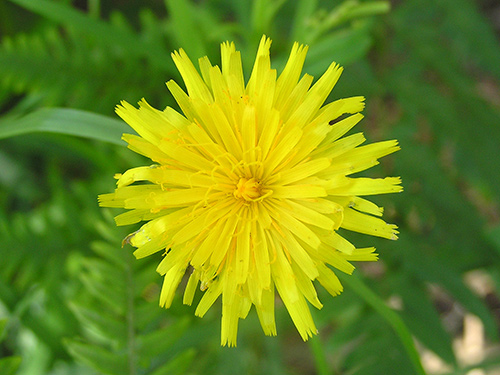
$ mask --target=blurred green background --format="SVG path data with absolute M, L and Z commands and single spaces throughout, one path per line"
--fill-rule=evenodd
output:
M 0 374 L 152 374 L 471 374 L 500 374 L 500 43 L 500 2 L 492 0 L 408 0 L 396 1 L 260 0 L 250 1 L 214 0 L 113 0 L 2 0 L 0 8 Z M 204 319 L 194 317 L 194 307 L 183 306 L 178 294 L 170 310 L 157 308 L 160 278 L 154 271 L 159 258 L 135 261 L 130 247 L 121 248 L 121 239 L 136 228 L 116 228 L 112 218 L 117 212 L 97 208 L 96 196 L 114 189 L 113 174 L 148 162 L 124 148 L 119 136 L 129 128 L 114 115 L 114 106 L 122 99 L 134 104 L 144 96 L 154 107 L 176 106 L 163 83 L 178 76 L 169 53 L 182 46 L 193 60 L 205 55 L 219 65 L 219 43 L 225 40 L 236 41 L 248 75 L 260 37 L 265 33 L 273 40 L 271 55 L 274 67 L 281 69 L 295 40 L 310 45 L 304 71 L 317 77 L 335 60 L 346 68 L 330 99 L 363 94 L 367 98 L 366 117 L 357 127 L 370 141 L 397 138 L 403 148 L 367 174 L 402 176 L 405 193 L 374 198 L 385 210 L 385 218 L 401 227 L 400 239 L 394 242 L 348 233 L 343 234 L 359 247 L 376 245 L 381 259 L 377 264 L 359 265 L 356 277 L 342 278 L 346 292 L 334 299 L 318 287 L 324 309 L 313 313 L 321 335 L 303 344 L 283 306 L 277 309 L 278 337 L 264 337 L 254 310 L 240 325 L 237 349 L 220 348 L 220 307 L 213 307 Z

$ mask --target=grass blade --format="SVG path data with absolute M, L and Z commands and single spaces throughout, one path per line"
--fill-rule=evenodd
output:
M 64 134 L 82 137 L 120 145 L 126 145 L 121 139 L 121 135 L 125 132 L 131 132 L 131 129 L 123 122 L 104 116 L 80 110 L 61 108 L 41 108 L 25 116 L 12 118 L 6 117 L 0 120 L 0 139 L 36 132 L 44 132 Z
M 342 282 L 346 284 L 386 320 L 396 333 L 404 347 L 413 365 L 415 372 L 420 375 L 426 375 L 425 371 L 422 366 L 419 355 L 415 347 L 411 333 L 399 315 L 393 310 L 388 307 L 383 300 L 367 287 L 365 283 L 357 276 L 346 276 L 339 274 Z

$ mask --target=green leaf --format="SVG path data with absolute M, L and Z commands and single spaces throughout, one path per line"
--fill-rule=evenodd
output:
M 100 346 L 87 344 L 80 341 L 66 339 L 65 343 L 71 355 L 81 362 L 105 374 L 114 375 L 121 375 L 129 373 L 127 366 L 127 361 L 124 354 L 116 354 Z
M 158 276 L 155 271 L 156 265 L 151 265 L 145 260 L 137 261 L 128 249 L 120 248 L 121 229 L 115 227 L 111 216 L 105 221 L 101 221 L 102 231 L 107 232 L 106 236 L 110 241 L 101 240 L 93 243 L 92 247 L 98 256 L 79 259 L 80 271 L 78 275 L 83 285 L 82 291 L 70 304 L 81 326 L 82 339 L 69 340 L 66 344 L 72 356 L 80 362 L 107 374 L 149 374 L 156 371 L 158 374 L 183 372 L 190 362 L 194 354 L 185 354 L 178 358 L 179 353 L 190 348 L 179 342 L 191 321 L 188 317 L 179 318 L 168 315 L 157 304 L 151 302 L 150 289 L 155 287 L 151 282 Z M 175 363 L 169 366 L 171 359 Z
M 255 38 L 260 38 L 262 34 L 269 33 L 270 31 L 269 29 L 273 19 L 281 6 L 285 3 L 286 0 L 256 0 L 252 2 L 251 19 L 251 29 Z
M 0 374 L 5 375 L 14 375 L 19 367 L 22 361 L 20 357 L 7 357 L 9 358 L 4 358 L 0 359 Z
M 79 110 L 62 108 L 43 108 L 21 117 L 5 117 L 0 120 L 0 139 L 31 133 L 36 132 L 46 132 L 64 134 L 82 137 L 120 145 L 126 145 L 121 139 L 122 134 L 125 132 L 131 133 L 130 129 L 124 122 L 101 115 Z
M 459 369 L 455 369 L 451 372 L 444 373 L 443 375 L 465 375 L 477 372 L 478 373 L 484 373 L 489 374 L 487 373 L 495 374 L 500 367 L 500 358 L 497 356 L 491 356 L 491 358 L 487 358 L 483 361 L 476 363 L 472 365 L 464 366 Z
M 192 349 L 188 349 L 177 355 L 166 363 L 151 373 L 149 375 L 181 375 L 185 374 L 187 370 L 193 361 L 196 354 L 196 350 Z
M 192 2 L 184 0 L 164 0 L 172 23 L 172 27 L 171 32 L 177 43 L 176 49 L 181 48 L 187 51 L 187 52 L 194 61 L 206 55 L 206 49 L 204 45 L 196 18 L 197 10 L 192 3 Z
M 489 239 L 491 244 L 492 244 L 498 253 L 500 254 L 500 225 L 497 224 L 497 225 L 486 231 L 486 235 L 487 239 Z
M 151 61 L 160 66 L 164 65 L 169 56 L 161 44 L 151 44 L 148 40 L 144 40 L 128 30 L 115 27 L 101 20 L 90 17 L 83 13 L 69 6 L 54 1 L 42 0 L 33 1 L 29 0 L 9 0 L 12 2 L 39 15 L 47 18 L 53 21 L 78 30 L 88 37 L 93 38 L 95 42 L 100 43 L 106 46 L 118 46 L 124 50 L 127 54 L 137 56 L 145 56 Z
M 443 30 L 451 39 L 456 51 L 460 54 L 459 58 L 472 58 L 480 64 L 483 69 L 487 70 L 496 75 L 498 80 L 500 77 L 500 67 L 498 63 L 500 60 L 500 50 L 498 47 L 498 40 L 493 25 L 487 20 L 488 14 L 480 9 L 481 4 L 465 0 L 444 0 L 437 3 L 433 2 L 428 4 L 437 4 L 443 10 L 443 14 L 446 14 Z
M 115 247 L 107 242 L 103 241 L 95 241 L 91 243 L 91 247 L 94 252 L 100 256 L 121 269 L 124 269 L 126 266 L 126 261 L 123 256 L 118 256 L 120 255 Z M 114 236 L 117 234 L 114 232 L 109 233 L 103 229 L 102 234 L 112 238 Z M 126 251 L 125 249 L 121 251 Z
M 126 287 L 119 282 L 119 280 L 110 280 L 105 277 L 107 275 L 97 275 L 94 273 L 85 273 L 80 276 L 80 278 L 85 287 L 91 295 L 100 300 L 101 303 L 109 308 L 114 313 L 118 315 L 124 314 L 126 307 L 125 303 L 127 298 L 125 291 Z
M 159 103 L 153 99 L 162 97 L 165 89 L 162 83 L 164 78 L 173 74 L 174 66 L 169 56 L 156 65 L 146 61 L 143 56 L 125 51 L 114 43 L 106 44 L 105 39 L 93 40 L 85 30 L 79 31 L 50 24 L 38 31 L 27 34 L 20 33 L 4 37 L 0 45 L 0 84 L 18 95 L 25 92 L 30 94 L 15 107 L 35 107 L 35 102 L 41 102 L 43 106 L 53 107 L 57 106 L 90 110 L 106 114 L 122 99 L 132 102 L 141 97 L 149 97 L 154 105 Z M 146 27 L 163 30 L 163 26 L 143 25 L 144 39 L 159 39 L 153 35 L 149 36 Z M 117 28 L 124 27 L 118 24 Z
M 21 363 L 21 358 L 16 356 L 12 356 L 10 357 L 0 358 L 0 374 L 5 375 L 14 375 Z M 7 319 L 0 319 L 0 343 L 3 339 L 5 334 L 5 329 L 7 325 Z
M 305 70 L 310 74 L 316 76 L 321 75 L 333 61 L 334 61 L 344 66 L 362 58 L 367 53 L 372 42 L 368 27 L 357 27 L 345 30 L 332 33 L 316 42 L 308 54 L 308 60 L 314 63 L 307 63 Z
M 316 21 L 310 23 L 314 25 L 306 37 L 306 42 L 312 43 L 329 31 L 348 21 L 374 15 L 386 13 L 390 10 L 390 3 L 386 1 L 379 1 L 363 3 L 352 0 L 348 0 L 341 3 L 322 19 L 314 20 Z
M 405 375 L 416 375 L 411 360 L 405 353 L 405 349 L 395 331 L 389 328 L 382 320 L 378 312 L 373 309 L 368 308 L 364 300 L 359 298 L 349 287 L 339 298 L 343 300 L 346 295 L 350 305 L 355 304 L 359 310 L 355 311 L 351 310 L 352 316 L 347 316 L 335 326 L 335 330 L 326 344 L 325 353 L 338 353 L 340 362 L 336 367 L 342 369 L 342 374 L 363 375 L 386 375 L 390 374 Z M 336 305 L 344 305 L 346 301 L 340 301 Z
M 113 338 L 118 341 L 126 341 L 126 327 L 125 323 L 111 316 L 106 312 L 101 309 L 90 308 L 73 302 L 68 305 L 75 314 L 78 319 L 87 329 L 91 329 L 97 331 L 97 333 L 105 337 Z
M 439 315 L 425 292 L 425 286 L 411 280 L 406 275 L 395 280 L 397 287 L 396 292 L 402 297 L 404 308 L 401 315 L 407 325 L 418 339 L 429 349 L 439 356 L 449 364 L 456 364 L 456 359 L 453 351 L 451 338 L 444 328 Z
M 471 291 L 463 282 L 459 273 L 449 267 L 443 267 L 438 260 L 421 256 L 412 252 L 408 252 L 408 266 L 417 277 L 424 281 L 437 283 L 447 290 L 463 307 L 480 318 L 485 326 L 485 332 L 494 340 L 498 340 L 497 326 L 494 318 L 489 310 L 480 298 Z
M 0 341 L 4 338 L 5 332 L 5 328 L 7 325 L 7 319 L 1 319 L 0 322 Z
M 160 355 L 170 348 L 182 335 L 190 324 L 190 319 L 187 317 L 176 321 L 171 325 L 162 329 L 158 329 L 148 334 L 143 335 L 138 338 L 138 348 L 142 356 L 151 356 L 149 357 Z
M 318 1 L 316 0 L 299 0 L 296 5 L 293 23 L 292 32 L 293 40 L 298 41 L 302 41 L 305 36 L 309 26 L 310 21 L 315 10 L 316 10 Z
M 342 282 L 346 284 L 385 319 L 394 330 L 403 345 L 416 373 L 420 375 L 424 375 L 426 374 L 421 364 L 419 355 L 415 347 L 411 333 L 399 315 L 393 310 L 388 307 L 382 299 L 369 289 L 366 285 L 358 276 L 354 275 L 346 276 L 340 273 L 338 275 Z

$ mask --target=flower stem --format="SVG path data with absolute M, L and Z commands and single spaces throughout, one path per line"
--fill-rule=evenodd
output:
M 307 341 L 313 354 L 316 368 L 318 375 L 332 375 L 333 373 L 329 368 L 326 358 L 325 353 L 323 349 L 322 344 L 318 336 L 314 336 Z
M 127 354 L 129 375 L 135 375 L 137 367 L 136 339 L 135 326 L 134 295 L 133 265 L 132 263 L 134 260 L 130 253 L 124 252 L 127 262 L 126 272 L 127 280 L 126 278 L 127 288 L 127 308 L 126 312 L 127 330 Z

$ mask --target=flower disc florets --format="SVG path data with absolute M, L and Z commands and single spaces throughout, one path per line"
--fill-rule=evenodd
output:
M 235 198 L 243 199 L 249 202 L 260 200 L 262 196 L 262 188 L 260 183 L 252 177 L 248 179 L 248 178 L 243 177 L 239 179 L 233 194 L 234 194 Z
M 190 270 L 183 300 L 184 304 L 191 304 L 198 286 L 204 293 L 194 314 L 202 317 L 218 298 L 222 295 L 222 345 L 236 345 L 238 319 L 246 317 L 251 307 L 255 307 L 265 334 L 275 336 L 274 303 L 277 291 L 304 341 L 317 332 L 307 304 L 322 308 L 312 281 L 317 281 L 334 297 L 343 289 L 332 268 L 351 274 L 354 268 L 350 261 L 373 261 L 377 259 L 374 248 L 357 248 L 336 232 L 340 228 L 391 239 L 397 239 L 396 226 L 387 224 L 381 219 L 383 209 L 361 196 L 402 191 L 399 178 L 375 179 L 349 176 L 378 164 L 378 159 L 400 149 L 395 140 L 361 146 L 365 139 L 362 133 L 343 136 L 362 119 L 363 97 L 351 97 L 323 105 L 343 70 L 334 63 L 312 87 L 313 78 L 306 74 L 300 76 L 308 47 L 294 44 L 286 66 L 279 76 L 270 65 L 270 40 L 263 37 L 259 46 L 255 63 L 248 84 L 244 82 L 240 55 L 232 43 L 222 43 L 222 68 L 212 65 L 206 57 L 199 60 L 200 74 L 182 49 L 172 55 L 185 83 L 187 94 L 173 81 L 166 83 L 183 114 L 168 107 L 162 111 L 152 108 L 143 99 L 138 109 L 123 101 L 116 111 L 139 135 L 123 135 L 131 149 L 150 158 L 155 164 L 151 166 L 134 168 L 116 176 L 118 180 L 116 192 L 99 196 L 101 206 L 124 208 L 130 210 L 116 217 L 117 225 L 124 225 L 147 221 L 140 229 L 127 237 L 126 241 L 138 248 L 134 253 L 138 259 L 162 251 L 166 254 L 156 270 L 165 277 L 160 297 L 160 306 L 170 307 L 181 278 Z

